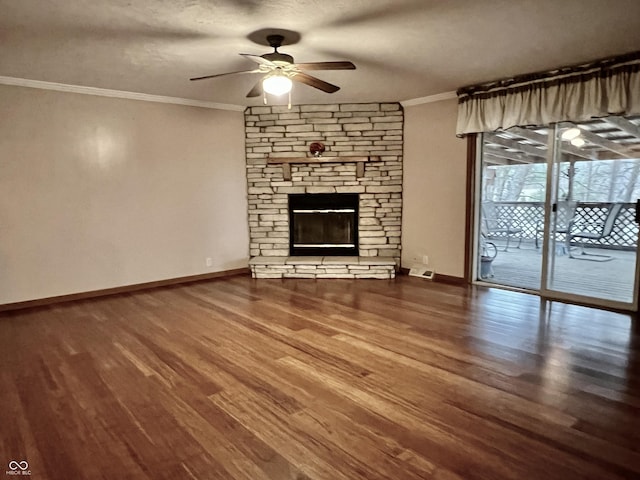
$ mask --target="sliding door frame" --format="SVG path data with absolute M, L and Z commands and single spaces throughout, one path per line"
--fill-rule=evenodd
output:
M 547 176 L 546 180 L 544 230 L 543 234 L 541 283 L 538 289 L 521 288 L 493 283 L 480 280 L 478 274 L 478 244 L 480 228 L 480 214 L 479 210 L 482 178 L 482 142 L 483 134 L 475 134 L 467 136 L 467 191 L 465 269 L 465 279 L 467 283 L 508 290 L 537 294 L 543 299 L 556 300 L 574 304 L 603 308 L 620 311 L 632 311 L 637 312 L 640 293 L 640 255 L 636 255 L 635 276 L 635 286 L 633 294 L 633 300 L 630 304 L 604 299 L 562 292 L 548 288 L 548 279 L 552 270 L 548 265 L 555 260 L 549 253 L 555 251 L 555 235 L 551 234 L 551 228 L 553 224 L 552 213 L 552 204 L 557 201 L 557 178 L 556 169 L 560 167 L 555 157 L 560 142 L 557 130 L 557 124 L 550 124 L 547 153 Z
M 477 235 L 478 215 L 476 206 L 477 204 L 477 192 L 479 185 L 477 176 L 478 172 L 478 156 L 481 151 L 480 146 L 480 142 L 482 135 L 476 133 L 467 135 L 466 193 L 465 235 L 464 281 L 468 284 L 472 283 L 476 273 L 476 262 L 472 259 L 476 259 L 477 245 Z

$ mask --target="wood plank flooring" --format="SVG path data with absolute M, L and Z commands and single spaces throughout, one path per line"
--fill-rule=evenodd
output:
M 536 296 L 493 289 L 448 286 L 402 276 L 393 281 L 359 280 L 258 280 L 236 277 L 4 314 L 0 315 L 0 463 L 28 461 L 32 479 L 222 479 L 227 480 L 484 479 L 625 479 L 640 478 L 640 336 L 636 322 L 628 315 L 539 300 Z

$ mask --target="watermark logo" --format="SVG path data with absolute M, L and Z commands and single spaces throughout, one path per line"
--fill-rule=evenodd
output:
M 29 469 L 29 465 L 26 460 L 20 461 L 11 460 L 8 464 L 9 471 L 8 469 L 5 474 L 13 476 L 18 475 L 23 475 L 30 476 L 31 472 Z

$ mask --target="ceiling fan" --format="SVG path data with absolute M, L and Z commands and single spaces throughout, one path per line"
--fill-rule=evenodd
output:
M 193 81 L 214 78 L 228 75 L 252 73 L 261 73 L 265 75 L 249 92 L 246 97 L 255 97 L 269 93 L 275 95 L 282 95 L 291 91 L 293 81 L 305 84 L 328 93 L 333 93 L 339 90 L 337 86 L 305 73 L 303 71 L 320 70 L 352 70 L 356 68 L 352 62 L 346 61 L 338 61 L 307 63 L 294 63 L 293 56 L 278 51 L 284 40 L 284 35 L 268 35 L 267 40 L 270 46 L 274 48 L 274 52 L 261 55 L 239 54 L 259 64 L 256 69 L 195 77 L 189 80 Z

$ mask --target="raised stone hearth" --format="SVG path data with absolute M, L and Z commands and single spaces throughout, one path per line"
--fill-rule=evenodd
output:
M 307 278 L 311 279 L 332 278 L 390 279 L 395 278 L 396 261 L 391 257 L 362 257 L 314 256 L 293 256 L 289 257 L 254 257 L 249 261 L 253 278 Z
M 285 106 L 259 106 L 247 108 L 245 113 L 246 149 L 251 266 L 254 277 L 307 275 L 311 278 L 363 278 L 365 267 L 371 278 L 393 278 L 394 274 L 389 273 L 389 258 L 393 261 L 392 269 L 398 265 L 400 258 L 402 203 L 403 112 L 399 103 L 371 103 L 364 104 L 307 105 L 293 106 L 290 110 Z M 303 266 L 291 263 L 289 245 L 290 228 L 288 207 L 289 194 L 347 193 L 358 194 L 358 262 L 340 263 L 326 255 L 319 257 L 294 257 L 296 262 L 304 262 Z M 316 162 L 309 152 L 309 145 L 314 142 L 322 142 L 327 150 L 322 154 L 328 161 Z M 386 265 L 364 264 L 361 259 L 382 257 Z M 293 162 L 273 163 L 268 162 L 289 157 L 296 157 Z M 274 257 L 273 263 L 265 263 L 264 257 Z

